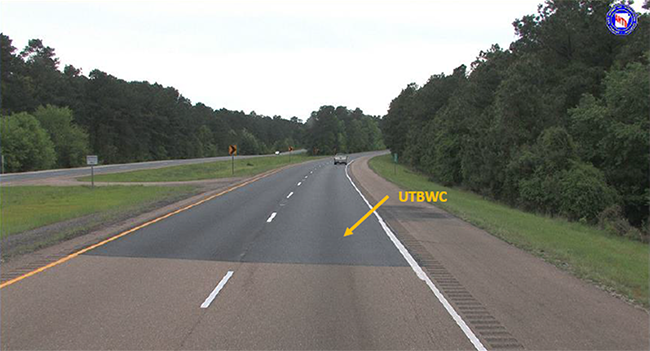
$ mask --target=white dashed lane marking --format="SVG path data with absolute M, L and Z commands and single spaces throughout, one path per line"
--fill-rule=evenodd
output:
M 216 297 L 220 291 L 222 289 L 233 274 L 234 272 L 232 271 L 228 271 L 227 273 L 218 284 L 215 288 L 201 305 L 200 307 L 204 309 L 209 307 L 212 302 Z
M 275 217 L 277 214 L 277 212 L 273 212 L 267 220 L 267 223 L 273 222 L 272 221 Z

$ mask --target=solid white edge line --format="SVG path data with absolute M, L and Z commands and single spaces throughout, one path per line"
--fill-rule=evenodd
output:
M 209 307 L 212 302 L 216 297 L 220 291 L 222 289 L 233 274 L 234 272 L 229 270 L 226 274 L 218 284 L 215 288 L 201 305 L 200 307 L 204 309 Z
M 267 223 L 269 223 L 274 219 L 277 214 L 277 212 L 273 212 L 267 220 Z
M 386 224 L 381 216 L 374 210 L 374 214 L 377 218 L 382 228 L 399 251 L 409 264 L 417 276 L 426 283 L 426 284 L 434 294 L 461 329 L 470 341 L 478 351 L 487 351 L 484 346 L 469 327 L 451 305 L 414 259 L 405 247 Z M 348 179 L 358 193 L 370 209 L 373 209 L 371 205 L 352 180 L 348 174 L 348 165 L 346 165 L 345 172 Z
M 291 192 L 290 192 L 286 198 L 288 199 L 289 198 L 295 193 Z

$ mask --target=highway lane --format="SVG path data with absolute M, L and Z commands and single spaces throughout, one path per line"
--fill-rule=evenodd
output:
M 181 165 L 205 163 L 219 161 L 230 160 L 231 156 L 220 156 L 216 157 L 189 159 L 167 160 L 119 164 L 102 165 L 96 166 L 94 170 L 95 174 L 103 174 L 157 168 Z M 69 176 L 83 176 L 90 175 L 90 167 L 80 167 L 78 168 L 61 169 L 30 172 L 0 174 L 0 182 L 13 182 L 33 180 L 38 180 L 56 177 Z M 237 159 L 243 159 L 255 157 L 271 157 L 276 155 L 273 154 L 269 155 L 251 155 L 237 156 Z M 303 149 L 293 151 L 293 153 L 303 153 L 307 151 Z M 288 152 L 284 152 L 280 155 L 288 154 Z
M 330 160 L 319 160 L 291 167 L 146 227 L 1 290 L 1 345 L 3 349 L 381 349 L 471 349 L 475 346 L 427 285 L 417 275 L 374 216 L 369 217 L 350 237 L 343 238 L 343 232 L 370 209 L 347 178 L 345 166 L 334 166 Z M 206 308 L 200 308 L 228 273 L 233 273 Z

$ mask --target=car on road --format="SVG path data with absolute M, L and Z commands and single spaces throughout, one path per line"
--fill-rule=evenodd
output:
M 335 165 L 340 164 L 346 164 L 347 166 L 348 160 L 348 156 L 343 154 L 336 154 L 334 157 L 334 163 Z

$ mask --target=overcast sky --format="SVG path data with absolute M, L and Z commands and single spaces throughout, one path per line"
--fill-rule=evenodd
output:
M 157 82 L 165 86 L 173 86 L 194 103 L 201 102 L 216 109 L 224 108 L 267 115 L 296 116 L 304 120 L 321 105 L 358 107 L 368 114 L 384 115 L 392 99 L 410 82 L 424 84 L 433 73 L 449 73 L 457 66 L 471 63 L 480 51 L 496 43 L 506 48 L 515 38 L 512 22 L 526 14 L 534 13 L 540 0 L 484 1 L 310 1 L 113 1 L 47 1 L 3 0 L 0 6 L 0 30 L 14 40 L 14 46 L 21 50 L 30 38 L 42 38 L 47 46 L 54 47 L 63 65 L 72 64 L 87 74 L 96 68 L 126 80 Z

